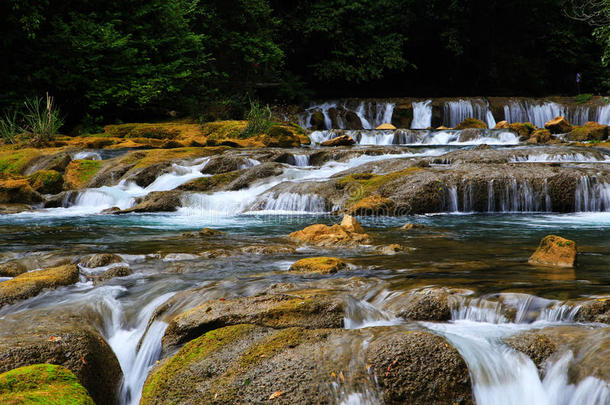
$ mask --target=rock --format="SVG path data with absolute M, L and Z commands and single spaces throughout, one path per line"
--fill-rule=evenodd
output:
M 344 308 L 344 301 L 313 289 L 312 291 L 294 291 L 283 294 L 268 294 L 259 296 L 230 299 L 213 300 L 191 309 L 175 317 L 171 320 L 162 340 L 164 353 L 170 352 L 186 342 L 211 330 L 221 327 L 240 324 L 251 324 L 275 328 L 287 328 L 299 326 L 312 329 L 319 328 L 339 328 L 343 326 Z
M 85 188 L 94 177 L 102 169 L 103 162 L 96 160 L 72 160 L 66 169 L 64 176 L 65 188 L 68 190 L 73 190 Z
M 472 149 L 476 151 L 488 150 L 492 150 L 493 148 L 490 146 L 486 144 L 479 144 Z
M 498 122 L 494 128 L 495 129 L 507 129 L 510 127 L 509 123 L 505 120 Z
M 228 185 L 240 177 L 244 173 L 248 170 L 238 170 L 204 177 L 194 179 L 178 187 L 178 190 L 203 192 L 210 191 L 218 191 L 226 189 Z
M 288 237 L 297 242 L 326 247 L 345 246 L 364 244 L 370 243 L 370 236 L 366 233 L 355 231 L 350 231 L 350 225 L 347 228 L 342 225 L 336 225 L 328 226 L 324 224 L 316 224 L 305 228 L 305 229 L 291 233 Z
M 40 170 L 33 174 L 28 177 L 28 180 L 31 186 L 36 192 L 44 194 L 56 194 L 62 191 L 64 182 L 62 174 L 56 171 L 52 170 Z
M 340 225 L 342 227 L 349 232 L 357 233 L 361 234 L 365 232 L 363 228 L 360 224 L 353 216 L 349 215 L 344 215 L 342 219 L 342 221 Z
M 101 211 L 100 214 L 117 214 L 121 212 L 121 211 L 120 207 L 114 206 L 115 207 L 108 208 Z
M 99 275 L 89 277 L 94 281 L 94 284 L 99 284 L 117 277 L 125 277 L 134 273 L 128 266 L 117 266 L 113 267 Z
M 226 234 L 226 232 L 224 232 L 217 230 L 209 228 L 204 228 L 198 232 L 198 235 L 201 236 L 218 236 Z
M 301 146 L 301 139 L 299 134 L 295 133 L 294 128 L 283 126 L 277 125 L 273 125 L 267 130 L 266 135 L 263 139 L 264 145 L 268 147 L 273 147 L 286 148 L 297 147 L 297 148 Z
M 360 118 L 355 112 L 351 111 L 346 111 L 345 116 L 345 129 L 350 130 L 356 130 L 363 129 L 363 127 L 362 122 Z
M 243 189 L 248 187 L 255 181 L 274 176 L 278 176 L 282 174 L 284 169 L 281 164 L 271 162 L 267 162 L 244 170 L 233 180 L 226 186 L 226 189 L 234 191 Z
M 252 166 L 252 164 L 247 161 L 245 157 L 237 155 L 229 154 L 224 154 L 220 155 L 211 157 L 208 162 L 201 171 L 204 174 L 213 174 L 211 175 L 226 173 L 244 169 Z
M 461 130 L 465 129 L 474 128 L 487 129 L 488 125 L 484 122 L 480 120 L 473 118 L 467 118 L 464 120 L 454 128 L 457 130 Z
M 406 303 L 402 304 L 396 315 L 409 320 L 426 321 L 447 321 L 451 319 L 451 311 L 450 300 L 451 292 L 444 288 L 423 288 L 423 289 L 412 291 L 406 298 Z
M 116 263 L 122 263 L 124 260 L 120 256 L 113 254 L 104 253 L 102 254 L 96 254 L 87 257 L 80 261 L 79 264 L 80 265 L 87 268 L 91 268 L 104 267 Z
M 142 187 L 146 187 L 153 183 L 160 175 L 167 173 L 171 171 L 172 165 L 170 162 L 160 162 L 146 167 L 138 168 L 128 171 L 126 175 L 122 178 L 127 182 L 135 182 L 138 186 Z
M 538 369 L 542 372 L 544 371 L 544 364 L 546 360 L 558 350 L 557 344 L 548 336 L 535 332 L 524 332 L 514 336 L 504 339 L 505 343 L 512 348 L 525 354 L 532 360 Z
M 30 211 L 33 209 L 32 206 L 25 204 L 0 204 L 0 214 L 14 214 L 26 211 Z
M 242 253 L 257 255 L 267 255 L 290 254 L 294 254 L 296 250 L 294 247 L 282 245 L 278 246 L 273 246 L 261 245 L 257 246 L 255 245 L 253 246 L 247 246 L 240 249 Z
M 47 364 L 39 364 L 19 368 L 0 374 L 0 404 L 24 404 L 28 403 L 35 404 L 63 404 L 96 405 L 84 387 L 80 385 L 75 375 L 64 367 Z
M 390 123 L 385 123 L 380 125 L 375 128 L 377 130 L 396 130 L 397 128 L 393 125 Z
M 319 111 L 315 111 L 312 115 L 310 119 L 310 126 L 312 130 L 322 130 L 326 129 L 325 118 L 323 113 Z
M 58 267 L 24 273 L 4 282 L 0 283 L 0 307 L 9 304 L 38 295 L 43 289 L 50 288 L 55 288 L 76 283 L 79 279 L 79 272 L 76 265 L 67 265 Z
M 527 263 L 535 265 L 562 267 L 573 267 L 575 262 L 577 250 L 575 242 L 555 235 L 548 235 L 542 239 L 538 248 L 530 258 Z
M 0 323 L 0 373 L 22 367 L 44 363 L 62 366 L 70 370 L 98 404 L 113 403 L 116 398 L 122 374 L 120 366 L 113 352 L 100 334 L 88 325 L 88 321 L 82 317 L 73 313 L 54 310 L 40 310 L 34 309 L 15 314 L 4 316 Z M 81 307 L 76 311 L 82 311 Z
M 344 269 L 348 268 L 348 264 L 344 261 L 340 259 L 331 257 L 317 257 L 313 258 L 307 258 L 299 260 L 291 265 L 290 271 L 302 273 L 314 273 L 331 274 Z
M 584 126 L 580 127 L 574 127 L 569 133 L 566 137 L 567 140 L 572 141 L 584 142 L 585 141 L 602 141 L 608 138 L 610 131 L 610 127 L 593 122 L 587 122 Z
M 27 272 L 27 267 L 19 261 L 12 261 L 0 264 L 0 277 L 15 277 L 23 273 Z
M 450 128 L 443 125 L 439 126 L 435 129 L 438 130 L 450 130 L 454 128 Z
M 423 224 L 407 223 L 401 227 L 399 228 L 402 230 L 411 230 L 420 229 L 424 229 L 427 227 Z
M 572 128 L 571 124 L 569 123 L 567 119 L 561 116 L 559 116 L 545 123 L 545 128 L 549 130 L 553 134 L 562 134 L 570 132 Z
M 370 343 L 367 355 L 367 362 L 370 366 L 370 371 L 376 376 L 386 404 L 474 404 L 468 368 L 456 349 L 443 338 L 428 332 L 412 331 L 399 332 L 383 334 Z
M 605 297 L 601 298 L 598 298 L 576 303 L 580 307 L 574 319 L 579 322 L 593 322 L 610 324 L 610 297 Z
M 527 141 L 527 143 L 532 144 L 538 144 L 547 143 L 552 140 L 552 136 L 550 131 L 546 129 L 540 129 L 533 132 L 530 137 Z
M 328 147 L 341 146 L 351 146 L 355 144 L 355 140 L 348 135 L 341 135 L 326 141 L 324 141 L 319 145 Z
M 26 204 L 39 203 L 44 200 L 40 194 L 32 189 L 27 179 L 21 179 L 17 180 L 0 180 L 0 203 L 15 203 Z
M 402 246 L 398 244 L 390 244 L 390 245 L 382 247 L 383 248 L 379 249 L 380 253 L 386 255 L 393 255 L 403 250 Z
M 520 136 L 520 140 L 526 140 L 530 138 L 531 133 L 535 131 L 536 127 L 532 124 L 528 122 L 529 123 L 515 123 L 509 124 L 509 129 L 515 132 Z
M 71 161 L 72 159 L 69 153 L 65 152 L 55 153 L 57 154 L 47 155 L 43 155 L 36 158 L 32 160 L 28 163 L 26 168 L 23 173 L 26 177 L 38 171 L 54 171 L 58 172 L 63 173 Z
M 445 339 L 426 332 L 395 332 L 388 338 L 374 338 L 370 332 L 336 329 L 317 329 L 289 328 L 278 330 L 257 326 L 241 324 L 212 330 L 186 344 L 176 355 L 167 359 L 151 371 L 143 389 L 141 405 L 180 403 L 223 404 L 232 403 L 329 404 L 329 383 L 335 384 L 341 389 L 352 384 L 370 384 L 375 387 L 374 378 L 378 380 L 386 404 L 473 403 L 467 367 L 457 352 Z M 352 364 L 357 355 L 356 347 L 363 347 L 363 333 L 373 339 L 361 368 L 355 368 Z M 367 374 L 365 366 L 368 362 L 371 375 Z
M 347 209 L 347 213 L 351 215 L 370 216 L 388 216 L 393 214 L 395 205 L 393 201 L 387 198 L 382 197 L 377 194 L 372 195 L 364 198 L 357 202 Z
M 407 104 L 403 105 L 397 105 L 394 109 L 392 116 L 392 123 L 395 127 L 400 128 L 410 128 L 412 123 L 413 117 L 413 111 L 412 104 Z
M 178 207 L 180 207 L 182 203 L 180 197 L 182 193 L 181 191 L 173 190 L 169 191 L 151 192 L 137 205 L 131 208 L 117 212 L 117 214 L 121 214 L 137 212 L 171 212 L 176 211 Z

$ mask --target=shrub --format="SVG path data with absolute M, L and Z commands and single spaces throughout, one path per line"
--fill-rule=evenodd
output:
M 584 93 L 576 96 L 575 97 L 575 103 L 579 104 L 583 104 L 589 102 L 593 96 L 593 94 L 589 93 Z
M 271 108 L 267 105 L 263 106 L 256 102 L 251 100 L 250 105 L 250 111 L 246 114 L 247 126 L 241 134 L 241 138 L 247 138 L 264 133 L 273 125 Z
M 23 116 L 24 125 L 23 130 L 33 144 L 40 145 L 52 140 L 57 134 L 63 124 L 63 120 L 58 109 L 54 105 L 53 98 L 46 94 L 46 100 L 42 98 L 27 99 L 25 103 L 26 110 Z

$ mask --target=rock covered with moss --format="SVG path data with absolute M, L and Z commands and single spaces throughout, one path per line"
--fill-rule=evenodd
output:
M 457 130 L 461 130 L 474 128 L 483 129 L 487 129 L 488 125 L 484 122 L 475 118 L 467 118 L 464 120 L 454 128 Z
M 575 242 L 555 235 L 548 235 L 542 239 L 538 248 L 529 259 L 528 262 L 533 265 L 551 266 L 560 267 L 573 267 L 576 259 L 577 250 Z
M 299 260 L 291 265 L 290 271 L 301 273 L 312 273 L 331 274 L 341 270 L 347 269 L 349 267 L 347 263 L 340 259 L 332 257 L 315 257 L 311 258 L 307 258 Z
M 37 404 L 60 405 L 70 404 L 79 405 L 96 405 L 86 390 L 78 381 L 74 374 L 64 367 L 47 364 L 39 364 L 19 368 L 0 374 L 0 403 L 7 404 Z
M 66 265 L 63 266 L 28 272 L 19 275 L 12 279 L 0 283 L 0 306 L 10 304 L 20 300 L 26 299 L 37 295 L 45 289 L 51 288 L 55 288 L 76 283 L 79 279 L 79 272 L 76 265 Z
M 0 180 L 0 203 L 4 204 L 19 203 L 30 204 L 43 202 L 43 197 L 33 189 L 27 179 L 10 179 L 8 180 Z
M 293 241 L 317 246 L 335 247 L 340 246 L 353 246 L 363 244 L 369 244 L 371 241 L 370 235 L 366 234 L 359 224 L 357 227 L 353 224 L 354 219 L 350 216 L 346 215 L 343 220 L 344 222 L 330 226 L 323 224 L 317 224 L 309 226 L 299 231 L 289 234 L 289 238 Z
M 572 126 L 566 118 L 562 116 L 559 116 L 545 123 L 545 128 L 553 134 L 562 134 L 570 132 L 572 130 Z

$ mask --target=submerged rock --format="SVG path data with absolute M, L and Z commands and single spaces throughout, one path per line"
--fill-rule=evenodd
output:
M 24 273 L 12 279 L 0 283 L 0 307 L 9 304 L 38 295 L 43 290 L 47 288 L 55 288 L 76 283 L 79 279 L 79 272 L 76 265 L 67 265 L 58 267 Z
M 396 244 L 391 244 L 380 248 L 379 251 L 381 254 L 388 255 L 393 255 L 398 253 L 402 251 L 403 249 L 402 245 Z
M 40 364 L 19 368 L 0 374 L 0 404 L 24 404 L 28 403 L 51 404 L 62 404 L 95 405 L 95 403 L 86 390 L 78 381 L 75 375 L 64 367 L 47 364 Z
M 542 239 L 538 248 L 530 258 L 527 263 L 535 265 L 562 267 L 573 267 L 576 259 L 577 250 L 575 242 L 555 235 L 548 235 Z
M 344 311 L 344 303 L 342 299 L 334 297 L 317 290 L 298 291 L 282 294 L 270 294 L 261 296 L 213 300 L 182 313 L 171 320 L 163 338 L 163 348 L 166 353 L 171 351 L 188 341 L 208 331 L 224 326 L 242 324 L 252 324 L 275 328 L 299 327 L 312 328 L 341 327 L 343 323 Z
M 96 285 L 112 279 L 118 277 L 125 277 L 134 273 L 128 266 L 117 266 L 111 268 L 107 270 L 101 274 L 90 277 Z
M 399 228 L 402 230 L 407 231 L 419 229 L 423 229 L 427 228 L 424 224 L 408 223 L 407 223 Z
M 330 226 L 323 224 L 317 224 L 309 226 L 299 231 L 289 234 L 289 238 L 297 242 L 320 246 L 332 247 L 337 246 L 350 246 L 362 244 L 367 244 L 371 241 L 370 236 L 366 234 L 358 222 L 350 216 L 346 215 L 340 225 L 337 224 Z
M 567 119 L 561 116 L 559 116 L 545 123 L 545 128 L 553 134 L 561 134 L 570 132 L 572 130 L 572 126 Z
M 348 264 L 344 261 L 340 259 L 331 257 L 315 257 L 313 258 L 307 258 L 299 260 L 291 265 L 290 271 L 304 273 L 315 273 L 330 274 L 348 268 Z
M 115 254 L 101 253 L 103 254 L 95 254 L 87 257 L 80 261 L 79 264 L 80 265 L 87 268 L 91 268 L 104 267 L 116 263 L 122 263 L 124 260 L 119 256 Z

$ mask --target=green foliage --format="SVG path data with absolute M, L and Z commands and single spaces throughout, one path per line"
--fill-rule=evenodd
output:
M 247 126 L 241 134 L 240 137 L 245 138 L 262 134 L 268 131 L 273 124 L 272 119 L 272 113 L 270 107 L 267 105 L 263 106 L 256 101 L 250 101 L 250 109 L 246 116 Z
M 20 133 L 20 129 L 18 123 L 18 113 L 16 109 L 13 109 L 5 112 L 4 117 L 0 117 L 0 140 L 3 140 L 5 143 L 14 144 L 16 140 L 16 136 Z
M 23 114 L 23 119 L 24 125 L 22 129 L 33 145 L 42 145 L 52 140 L 57 134 L 63 124 L 63 120 L 58 109 L 54 104 L 53 98 L 47 94 L 45 99 L 41 98 L 37 98 L 27 99 L 25 103 L 26 110 Z
M 578 104 L 583 104 L 589 102 L 594 95 L 590 93 L 582 93 L 584 94 L 580 94 L 574 97 L 575 102 Z

